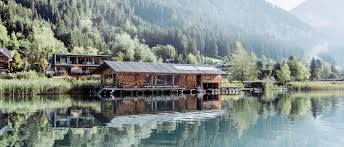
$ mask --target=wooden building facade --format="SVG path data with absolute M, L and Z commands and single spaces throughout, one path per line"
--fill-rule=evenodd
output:
M 101 84 L 103 88 L 126 89 L 184 89 L 188 90 L 205 89 L 219 89 L 221 84 L 222 76 L 221 78 L 222 71 L 212 66 L 204 65 L 169 64 L 159 63 L 133 62 L 127 62 L 105 61 L 105 63 L 98 67 L 95 71 L 95 73 L 101 75 Z
M 12 57 L 11 53 L 8 49 L 4 48 L 0 48 L 0 74 L 2 74 L 6 72 L 6 71 L 10 69 L 11 61 L 12 61 Z
M 53 56 L 50 60 L 50 68 L 52 72 L 57 73 L 66 73 L 69 75 L 87 75 L 91 73 L 93 71 L 99 66 L 104 63 L 105 60 L 109 60 L 111 56 L 105 55 L 90 55 L 70 54 L 53 54 Z

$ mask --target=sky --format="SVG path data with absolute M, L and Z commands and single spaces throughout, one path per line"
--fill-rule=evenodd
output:
M 275 5 L 279 7 L 288 11 L 291 10 L 299 5 L 305 1 L 307 0 L 265 0 L 269 2 L 270 2 Z

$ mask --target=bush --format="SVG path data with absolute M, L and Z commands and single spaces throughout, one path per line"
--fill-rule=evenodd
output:
M 24 72 L 10 73 L 6 74 L 1 76 L 1 79 L 36 79 L 40 77 L 40 76 L 42 77 L 45 75 L 38 75 L 37 72 L 33 71 L 22 71 Z
M 287 84 L 287 88 L 293 90 L 344 90 L 344 82 L 333 82 L 317 81 L 318 82 L 315 81 L 311 82 L 291 82 Z

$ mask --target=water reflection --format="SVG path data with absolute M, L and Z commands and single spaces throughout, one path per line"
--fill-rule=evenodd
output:
M 270 93 L 259 97 L 251 96 L 201 96 L 193 95 L 147 97 L 130 97 L 122 99 L 109 99 L 104 101 L 94 100 L 78 100 L 67 97 L 43 98 L 32 98 L 18 101 L 10 98 L 0 98 L 0 125 L 1 129 L 0 146 L 42 146 L 162 146 L 294 146 L 339 146 L 343 144 L 342 138 L 344 133 L 344 104 L 343 93 L 339 91 L 327 92 L 289 93 Z
M 160 96 L 138 97 L 112 99 L 102 100 L 101 105 L 102 114 L 107 118 L 111 119 L 115 116 L 126 115 L 149 114 L 159 113 L 164 112 L 186 112 L 199 110 L 210 109 L 221 109 L 221 102 L 219 96 L 213 95 L 215 96 L 209 95 L 200 96 L 192 95 L 182 95 L 180 96 Z

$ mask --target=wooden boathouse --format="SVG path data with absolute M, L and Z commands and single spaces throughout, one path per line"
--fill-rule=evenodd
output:
M 106 61 L 93 72 L 100 75 L 101 75 L 101 88 L 98 94 L 104 91 L 109 91 L 113 92 L 120 91 L 133 91 L 144 92 L 149 91 L 153 92 L 168 91 L 182 91 L 191 92 L 211 90 L 217 90 L 220 88 L 222 79 L 221 75 L 223 72 L 219 69 L 215 67 L 207 65 L 199 65 L 177 64 L 158 63 L 136 62 L 126 62 Z

